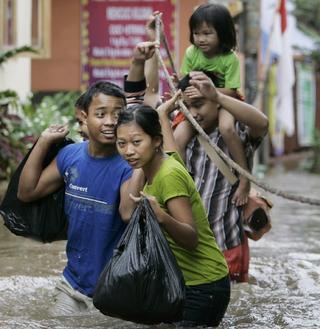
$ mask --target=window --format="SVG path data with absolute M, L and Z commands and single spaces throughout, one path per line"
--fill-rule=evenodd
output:
M 50 53 L 51 16 L 51 0 L 32 0 L 28 1 L 22 0 L 0 0 L 0 49 L 5 50 L 26 45 L 31 46 L 38 51 L 38 53 L 30 56 L 35 57 L 49 57 Z
M 16 1 L 14 0 L 0 0 L 0 21 L 3 22 L 0 26 L 0 31 L 1 33 L 0 38 L 0 42 L 1 48 L 11 48 L 15 46 L 16 44 Z
M 51 0 L 32 0 L 31 17 L 31 44 L 33 48 L 37 49 L 40 53 L 35 57 L 49 57 L 50 53 L 50 43 L 51 37 L 50 39 L 51 29 Z

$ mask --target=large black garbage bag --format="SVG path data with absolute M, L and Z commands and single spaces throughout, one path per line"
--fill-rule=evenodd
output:
M 144 324 L 154 324 L 162 322 L 173 322 L 181 319 L 185 295 L 185 286 L 182 273 L 170 248 L 167 241 L 162 232 L 152 209 L 147 199 L 142 199 L 135 210 L 127 227 L 114 252 L 113 256 L 101 274 L 94 293 L 93 302 L 96 308 L 106 315 Z
M 49 195 L 33 202 L 23 202 L 17 198 L 17 194 L 19 181 L 22 170 L 35 144 L 21 162 L 11 178 L 4 198 L 0 208 L 0 213 L 4 220 L 4 224 L 10 231 L 16 235 L 26 237 L 43 242 L 49 242 L 66 239 L 67 221 L 64 212 L 64 187 Z M 73 142 L 71 139 L 64 139 L 63 141 L 52 145 L 43 162 L 43 168 L 47 166 L 57 154 L 61 148 Z

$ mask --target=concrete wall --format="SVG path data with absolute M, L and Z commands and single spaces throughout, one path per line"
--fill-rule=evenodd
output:
M 31 91 L 31 61 L 29 57 L 24 57 L 22 54 L 18 56 L 9 60 L 0 67 L 0 82 L 1 90 L 12 89 L 16 91 L 23 101 Z M 25 45 L 30 45 L 31 29 L 31 0 L 17 0 L 16 14 L 17 24 L 17 47 Z
M 80 0 L 52 0 L 51 17 L 52 26 L 51 27 L 51 56 L 47 59 L 32 59 L 32 88 L 33 92 L 40 91 L 79 90 L 80 86 Z

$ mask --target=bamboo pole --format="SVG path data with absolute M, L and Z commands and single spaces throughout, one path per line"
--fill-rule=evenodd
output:
M 178 102 L 181 112 L 183 113 L 203 139 L 209 144 L 213 151 L 219 155 L 230 167 L 236 170 L 240 174 L 244 176 L 256 185 L 264 190 L 276 195 L 290 200 L 308 204 L 320 206 L 320 200 L 312 198 L 301 196 L 296 195 L 273 187 L 258 179 L 244 169 L 231 159 L 216 145 L 211 141 L 209 137 L 194 118 L 184 104 L 181 99 Z M 173 83 L 163 60 L 161 56 L 160 50 L 156 47 L 156 54 L 158 58 L 159 62 L 162 67 L 167 81 L 169 86 L 172 93 L 176 93 L 176 89 Z M 160 17 L 156 16 L 155 27 L 156 25 L 156 40 L 160 45 Z

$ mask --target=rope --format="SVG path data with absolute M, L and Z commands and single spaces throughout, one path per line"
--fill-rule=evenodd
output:
M 260 180 L 259 180 L 250 173 L 245 170 L 235 162 L 226 155 L 219 147 L 212 142 L 207 134 L 203 130 L 196 120 L 193 117 L 182 101 L 183 100 L 177 100 L 181 111 L 191 123 L 195 129 L 218 155 L 232 168 L 255 184 L 264 190 L 271 193 L 289 200 L 295 201 L 312 205 L 320 206 L 320 200 L 316 199 L 297 195 L 275 188 Z M 177 91 L 174 85 L 163 60 L 159 49 L 156 47 L 156 55 L 163 70 L 167 81 L 171 91 L 173 94 Z M 156 40 L 160 45 L 160 18 L 157 14 L 155 22 L 156 34 Z M 169 52 L 168 47 L 165 51 Z

